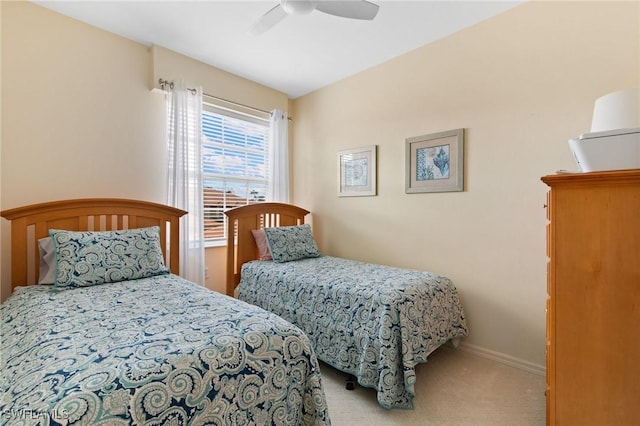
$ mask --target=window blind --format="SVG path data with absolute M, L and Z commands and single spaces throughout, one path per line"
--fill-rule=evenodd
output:
M 265 201 L 268 181 L 269 124 L 268 119 L 255 116 L 210 104 L 204 102 L 202 119 L 203 145 L 203 189 L 204 211 L 204 232 L 206 241 L 226 241 L 226 217 L 223 212 L 227 209 L 248 204 Z

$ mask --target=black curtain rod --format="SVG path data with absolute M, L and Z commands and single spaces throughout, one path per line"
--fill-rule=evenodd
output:
M 271 115 L 272 112 L 261 109 L 240 103 L 208 94 L 203 92 L 203 96 L 205 96 L 221 101 L 252 110 Z M 170 81 L 160 78 L 158 82 L 162 90 L 165 90 L 165 87 L 168 87 L 169 89 L 173 89 L 174 85 L 173 81 Z M 198 89 L 186 88 L 195 95 Z M 286 117 L 290 120 L 291 120 L 291 117 Z

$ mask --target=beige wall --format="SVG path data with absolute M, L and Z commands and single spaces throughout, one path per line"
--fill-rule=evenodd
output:
M 165 202 L 165 97 L 162 92 L 150 90 L 160 76 L 166 79 L 184 78 L 189 84 L 201 85 L 206 93 L 267 110 L 288 107 L 287 95 L 158 47 L 150 48 L 61 15 L 28 2 L 1 2 L 2 34 L 2 125 L 0 157 L 0 208 L 4 209 L 53 200 L 81 197 L 119 197 Z M 209 268 L 207 287 L 224 290 L 224 257 L 224 250 L 208 248 L 206 256 Z M 2 237 L 0 301 L 10 295 L 9 224 L 2 218 Z
M 609 92 L 640 85 L 640 2 L 538 2 L 523 4 L 496 17 L 294 101 L 293 175 L 295 203 L 313 212 L 314 231 L 321 250 L 327 254 L 441 273 L 453 279 L 460 291 L 470 327 L 468 347 L 541 369 L 545 362 L 545 302 L 546 298 L 545 205 L 546 188 L 539 178 L 560 169 L 577 169 L 566 140 L 589 131 L 594 99 Z M 405 138 L 458 128 L 466 128 L 465 192 L 452 193 L 404 194 Z M 378 197 L 337 198 L 337 151 L 372 144 L 378 145 Z

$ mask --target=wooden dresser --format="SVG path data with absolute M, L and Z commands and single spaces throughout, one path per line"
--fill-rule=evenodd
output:
M 609 426 L 640 425 L 640 170 L 549 175 L 541 179 L 550 187 L 547 206 L 549 224 L 547 230 L 548 279 L 547 324 L 547 425 Z

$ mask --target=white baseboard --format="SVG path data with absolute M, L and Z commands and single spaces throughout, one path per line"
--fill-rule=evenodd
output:
M 542 365 L 537 364 L 508 355 L 503 353 L 497 352 L 471 344 L 464 342 L 460 342 L 458 348 L 460 350 L 464 351 L 511 366 L 531 373 L 544 376 L 546 373 L 546 367 Z

